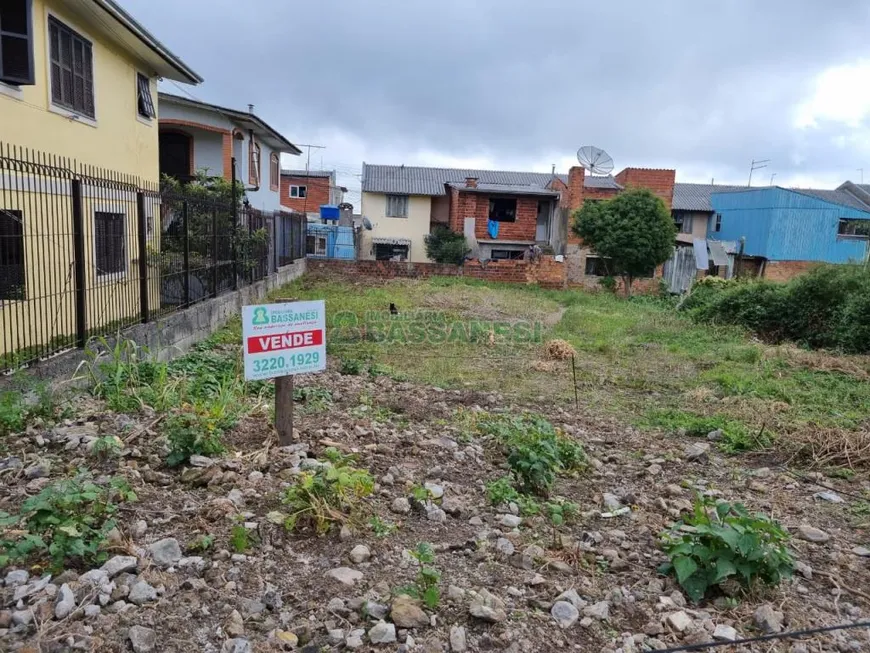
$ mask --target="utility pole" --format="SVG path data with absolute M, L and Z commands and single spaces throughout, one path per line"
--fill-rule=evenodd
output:
M 860 175 L 860 179 L 862 180 L 860 182 L 863 186 L 864 180 L 864 168 L 858 168 L 857 171 L 859 171 Z
M 773 186 L 773 183 L 777 173 L 773 173 L 770 178 L 770 186 Z
M 751 186 L 752 176 L 754 171 L 759 169 L 766 168 L 768 163 L 770 162 L 770 159 L 760 160 L 752 159 L 751 164 L 749 176 L 749 180 L 747 186 L 749 187 Z

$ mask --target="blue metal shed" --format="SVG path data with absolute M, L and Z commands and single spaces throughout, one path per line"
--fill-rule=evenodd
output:
M 745 237 L 744 255 L 764 258 L 774 261 L 814 261 L 834 263 L 864 262 L 868 253 L 868 237 L 842 233 L 844 221 L 870 220 L 870 209 L 844 191 L 807 190 L 772 187 L 746 190 L 742 192 L 712 193 L 711 200 L 714 211 L 708 232 L 712 238 L 737 241 Z

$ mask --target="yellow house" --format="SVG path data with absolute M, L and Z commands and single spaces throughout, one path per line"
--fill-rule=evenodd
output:
M 140 254 L 159 248 L 159 139 L 157 81 L 162 78 L 195 85 L 203 80 L 112 0 L 1 0 L 0 5 L 0 370 L 41 357 L 81 342 L 82 336 L 139 321 L 146 296 L 152 309 L 159 306 L 159 280 L 145 282 L 148 257 Z

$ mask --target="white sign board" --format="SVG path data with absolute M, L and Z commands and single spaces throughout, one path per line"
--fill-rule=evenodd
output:
M 245 306 L 242 313 L 245 380 L 258 380 L 326 370 L 325 302 L 321 300 L 311 301 Z

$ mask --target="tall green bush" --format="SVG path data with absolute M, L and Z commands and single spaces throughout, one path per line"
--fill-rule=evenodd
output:
M 679 307 L 700 322 L 739 325 L 751 330 L 768 341 L 777 342 L 788 340 L 814 348 L 833 348 L 852 353 L 870 353 L 870 271 L 860 265 L 821 265 L 785 284 L 763 281 L 738 281 L 714 282 L 707 280 L 695 284 L 692 293 Z
M 466 254 L 470 251 L 465 236 L 461 233 L 455 232 L 444 226 L 438 226 L 424 238 L 426 256 L 437 263 L 462 265 Z

